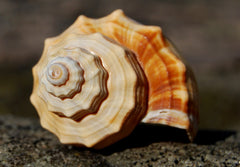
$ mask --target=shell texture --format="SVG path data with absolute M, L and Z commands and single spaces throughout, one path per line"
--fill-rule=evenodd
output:
M 147 123 L 163 124 L 188 130 L 187 131 L 191 140 L 196 134 L 198 122 L 198 105 L 196 85 L 192 72 L 185 64 L 170 42 L 164 38 L 161 32 L 161 28 L 156 26 L 146 26 L 138 23 L 126 17 L 121 10 L 117 10 L 105 17 L 98 19 L 91 19 L 84 16 L 80 16 L 73 25 L 57 37 L 47 39 L 41 59 L 33 69 L 34 85 L 31 101 L 37 110 L 40 117 L 42 126 L 57 135 L 62 143 L 75 144 L 82 145 L 87 147 L 102 148 L 107 146 L 117 141 L 130 134 L 136 125 L 141 121 Z

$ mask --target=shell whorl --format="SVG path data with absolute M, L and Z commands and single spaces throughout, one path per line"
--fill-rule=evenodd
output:
M 45 74 L 42 81 L 47 91 L 52 94 L 52 95 L 62 99 L 67 98 L 72 98 L 75 94 L 79 92 L 84 81 L 82 68 L 79 66 L 78 62 L 68 57 L 58 57 L 54 59 L 47 65 Z
M 91 147 L 103 147 L 112 143 L 129 134 L 146 113 L 147 103 L 146 99 L 148 90 L 145 76 L 133 52 L 98 33 L 88 35 L 72 34 L 65 38 L 59 43 L 55 44 L 54 38 L 52 41 L 47 41 L 48 44 L 39 63 L 35 66 L 33 71 L 36 77 L 35 80 L 41 79 L 40 83 L 35 85 L 34 92 L 31 97 L 31 100 L 41 116 L 41 122 L 43 126 L 56 134 L 63 143 L 76 143 Z M 57 76 L 57 80 L 62 79 L 59 85 L 49 79 L 48 75 Z M 64 75 L 64 70 L 68 71 L 68 80 Z M 96 144 L 101 141 L 101 146 Z M 103 142 L 102 140 L 108 136 Z
M 60 86 L 64 84 L 65 84 L 68 79 L 69 76 L 68 69 L 65 67 L 66 66 L 60 63 L 50 63 L 48 67 L 47 66 L 46 76 L 47 74 L 47 79 L 49 82 L 50 83 L 56 86 Z
M 65 45 L 64 49 L 60 49 L 57 53 L 53 53 L 54 58 L 45 68 L 46 72 L 43 73 L 42 82 L 45 89 L 41 89 L 41 92 L 39 92 L 39 96 L 43 98 L 47 104 L 49 110 L 58 114 L 62 116 L 69 117 L 75 120 L 80 120 L 84 116 L 88 114 L 97 112 L 99 106 L 107 95 L 107 91 L 106 84 L 108 75 L 107 72 L 102 65 L 100 58 L 93 54 L 92 54 L 85 49 L 79 48 L 76 46 L 70 46 Z M 61 69 L 64 74 L 64 70 L 68 71 L 69 76 L 64 85 L 57 85 L 53 84 L 48 80 L 49 68 L 57 64 L 62 64 Z M 63 75 L 61 79 L 65 79 Z M 51 54 L 51 51 L 48 53 Z

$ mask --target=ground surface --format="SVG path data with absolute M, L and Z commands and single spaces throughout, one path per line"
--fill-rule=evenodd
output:
M 184 131 L 172 128 L 147 125 L 140 125 L 129 137 L 106 149 L 95 151 L 97 150 L 86 149 L 70 146 L 60 144 L 55 136 L 40 127 L 38 120 L 14 117 L 10 116 L 1 116 L 0 121 L 0 166 L 39 166 L 37 167 L 57 166 L 86 167 L 91 166 L 112 167 L 153 166 L 207 166 L 211 167 L 218 166 L 230 166 L 228 167 L 240 166 L 240 133 L 219 131 L 200 131 L 196 139 L 195 143 L 188 143 Z

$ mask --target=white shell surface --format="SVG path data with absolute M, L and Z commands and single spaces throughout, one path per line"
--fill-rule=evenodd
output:
M 106 90 L 102 93 L 101 90 L 102 87 L 106 87 L 104 82 L 106 82 L 107 77 L 101 77 L 104 75 L 101 71 L 105 70 L 98 67 L 97 61 L 93 60 L 97 58 L 94 55 L 86 52 L 82 49 L 75 47 L 70 49 L 65 48 L 67 47 L 66 45 L 64 49 L 60 50 L 56 56 L 60 56 L 53 60 L 59 61 L 60 58 L 62 64 L 68 64 L 70 73 L 69 77 L 69 81 L 67 81 L 65 85 L 61 86 L 62 87 L 55 86 L 46 82 L 46 77 L 43 77 L 42 80 L 44 84 L 39 86 L 43 86 L 39 92 L 39 96 L 43 98 L 47 104 L 49 111 L 57 112 L 62 114 L 68 117 L 72 116 L 81 110 L 88 110 L 91 106 L 94 99 L 97 95 L 98 97 L 100 93 L 104 94 L 107 94 Z M 68 91 L 69 96 L 58 95 L 63 94 Z M 67 56 L 71 54 L 71 58 L 67 57 L 61 57 L 63 56 Z M 48 90 L 55 90 L 55 94 Z M 81 70 L 80 65 L 81 65 L 83 70 Z M 57 92 L 61 92 L 57 94 Z
M 65 84 L 68 79 L 68 71 L 67 69 L 63 64 L 59 63 L 52 63 L 54 64 L 50 64 L 47 69 L 46 73 L 47 77 L 47 80 L 52 84 L 56 86 L 59 86 Z
M 82 69 L 76 61 L 68 57 L 57 57 L 57 58 L 53 60 L 47 65 L 45 74 L 43 74 L 43 79 L 42 81 L 47 91 L 53 95 L 59 98 L 70 98 L 75 94 L 80 91 L 81 87 L 82 84 L 84 80 L 83 75 L 83 71 Z M 68 74 L 70 73 L 71 75 Z
M 141 70 L 133 53 L 125 49 L 121 46 L 107 39 L 98 33 L 88 35 L 70 34 L 60 42 L 46 41 L 54 44 L 49 47 L 45 48 L 42 58 L 33 70 L 37 75 L 36 82 L 40 79 L 41 81 L 35 85 L 31 100 L 38 111 L 41 118 L 41 124 L 46 128 L 56 134 L 60 139 L 62 143 L 76 143 L 91 147 L 95 145 L 102 140 L 120 132 L 118 137 L 114 137 L 105 143 L 97 147 L 103 147 L 129 134 L 146 113 L 146 109 L 147 103 L 146 99 L 147 95 L 147 89 L 145 83 L 144 73 Z M 52 64 L 63 64 L 69 72 L 69 78 L 64 85 L 58 86 L 54 85 L 47 79 L 47 75 Z M 121 131 L 124 126 L 125 130 Z M 130 123 L 131 126 L 127 127 Z

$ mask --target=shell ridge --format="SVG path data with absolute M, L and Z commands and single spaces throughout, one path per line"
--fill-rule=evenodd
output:
M 162 57 L 160 53 L 162 49 L 167 49 L 166 44 L 163 43 L 163 45 L 161 49 L 159 50 L 156 49 L 152 43 L 152 42 L 147 35 L 146 37 L 145 34 L 142 34 L 137 31 L 135 32 L 138 33 L 144 36 L 145 37 L 145 41 L 146 39 L 154 50 L 156 54 L 157 52 L 158 54 L 156 55 L 158 55 L 161 60 L 162 60 L 165 65 L 167 69 L 166 71 L 167 71 L 168 80 L 170 81 L 170 82 L 169 86 L 170 85 L 169 89 L 170 88 L 169 92 L 171 93 L 170 97 L 170 101 L 169 108 L 172 108 L 173 97 L 172 90 L 172 86 L 175 85 L 171 83 L 171 81 L 167 63 L 165 61 Z M 161 29 L 159 28 L 160 29 L 156 29 L 156 31 L 153 31 L 153 34 L 155 34 L 155 38 L 157 38 L 162 39 L 161 34 Z M 133 29 L 132 30 L 130 26 L 128 28 L 130 29 L 135 33 Z M 143 26 L 146 27 L 150 29 L 151 27 L 152 26 L 147 27 L 149 26 Z M 176 56 L 172 54 L 177 60 L 179 58 L 175 57 Z M 171 54 L 171 51 L 169 49 L 168 52 L 169 53 Z M 180 62 L 176 62 L 181 64 L 183 63 Z M 121 28 L 125 29 L 127 28 L 123 27 Z M 157 40 L 160 41 L 165 42 L 162 40 Z M 139 27 L 143 25 L 138 25 Z M 128 23 L 131 24 L 131 22 Z M 119 25 L 122 26 L 122 24 Z M 177 64 L 175 63 L 174 63 L 175 65 Z M 119 20 L 121 21 L 120 18 Z M 186 113 L 186 110 L 185 111 Z
M 120 22 L 115 23 L 117 22 L 112 22 L 111 23 L 116 25 L 114 26 L 121 26 L 122 30 L 123 29 L 127 29 L 124 27 L 122 27 L 121 24 L 116 24 Z M 159 52 L 155 49 L 157 48 L 153 48 L 155 47 L 151 44 L 148 45 L 151 45 L 155 52 L 156 53 L 157 53 Z M 141 35 L 143 35 L 141 33 L 137 32 L 135 32 L 131 29 L 133 33 L 137 33 Z M 170 98 L 170 100 L 171 98 L 170 103 L 172 103 L 172 94 Z M 159 58 L 164 62 L 162 58 L 163 57 L 161 57 L 158 55 Z M 169 108 L 171 108 L 172 104 L 169 104 Z M 119 40 L 119 39 L 115 37 L 115 40 L 116 38 L 118 42 Z M 166 67 L 167 68 L 166 63 L 164 63 Z M 168 73 L 168 78 L 171 78 L 169 76 L 169 75 Z M 123 44 L 123 42 L 119 42 L 122 44 Z M 101 27 L 101 25 L 98 26 Z M 157 35 L 160 36 L 160 34 Z M 159 28 L 158 31 L 160 30 Z M 150 42 L 152 41 L 147 41 Z M 171 89 L 170 92 L 171 94 Z M 131 23 L 130 21 L 129 23 Z M 104 24 L 103 22 L 102 24 Z M 141 26 L 140 24 L 139 26 Z M 167 71 L 169 70 L 165 70 Z M 167 79 L 169 80 L 171 79 L 169 79 Z M 129 28 L 130 30 L 130 27 Z

